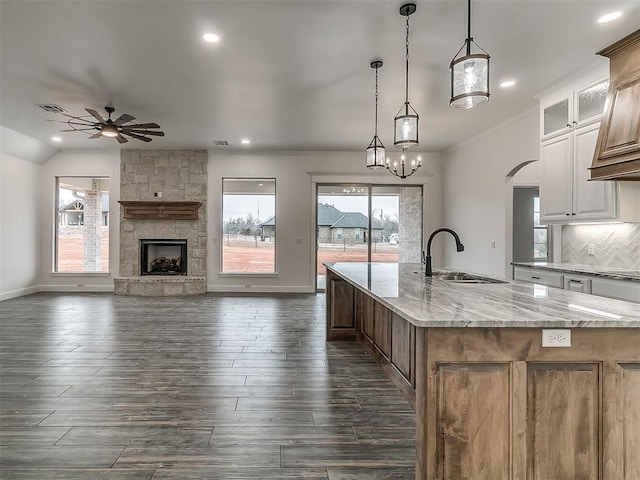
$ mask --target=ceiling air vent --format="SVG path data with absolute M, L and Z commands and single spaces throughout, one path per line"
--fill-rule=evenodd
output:
M 229 142 L 224 140 L 214 140 L 213 142 L 215 146 L 229 146 Z
M 54 104 L 37 104 L 37 106 L 50 113 L 65 113 L 64 109 L 58 105 Z

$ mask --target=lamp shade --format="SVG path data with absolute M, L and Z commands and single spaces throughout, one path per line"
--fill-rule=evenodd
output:
M 369 168 L 376 169 L 385 166 L 385 147 L 376 135 L 373 139 L 367 148 L 366 165 Z
M 394 119 L 394 145 L 403 149 L 407 149 L 418 145 L 418 122 L 419 118 L 417 112 L 407 103 L 405 105 Z
M 451 95 L 450 106 L 455 109 L 467 109 L 476 107 L 488 102 L 489 98 L 489 55 L 485 53 L 476 53 L 458 57 L 453 59 L 450 66 L 451 76 Z

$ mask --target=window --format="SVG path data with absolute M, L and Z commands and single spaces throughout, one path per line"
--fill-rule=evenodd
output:
M 355 228 L 354 231 L 354 238 L 357 240 L 361 239 L 360 238 L 360 230 L 359 228 Z
M 533 198 L 533 231 L 534 241 L 533 239 L 534 250 L 533 255 L 534 261 L 548 260 L 548 241 L 549 237 L 548 226 L 540 224 L 540 200 L 539 195 Z
M 224 178 L 223 183 L 223 220 L 222 245 L 222 273 L 275 273 L 276 218 L 275 213 L 275 179 L 247 178 Z
M 343 229 L 341 228 L 337 228 L 335 229 L 336 239 L 340 240 L 343 239 Z
M 109 179 L 100 177 L 56 177 L 56 209 L 55 213 L 56 225 L 55 258 L 54 271 L 62 273 L 109 272 Z

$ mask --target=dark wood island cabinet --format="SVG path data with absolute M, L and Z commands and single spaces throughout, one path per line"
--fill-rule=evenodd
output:
M 434 480 L 486 479 L 559 480 L 589 479 L 618 480 L 640 479 L 640 308 L 638 304 L 527 284 L 465 284 L 424 277 L 420 265 L 396 264 L 339 263 L 327 266 L 327 340 L 362 341 L 378 359 L 387 373 L 416 407 L 416 478 Z M 570 335 L 571 347 L 542 347 L 543 328 L 553 335 Z

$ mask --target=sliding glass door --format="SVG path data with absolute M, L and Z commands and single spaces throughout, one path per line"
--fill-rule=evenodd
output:
M 422 186 L 384 186 L 361 184 L 317 185 L 316 238 L 316 246 L 317 290 L 324 290 L 326 274 L 323 262 L 419 262 L 421 258 L 422 238 Z

